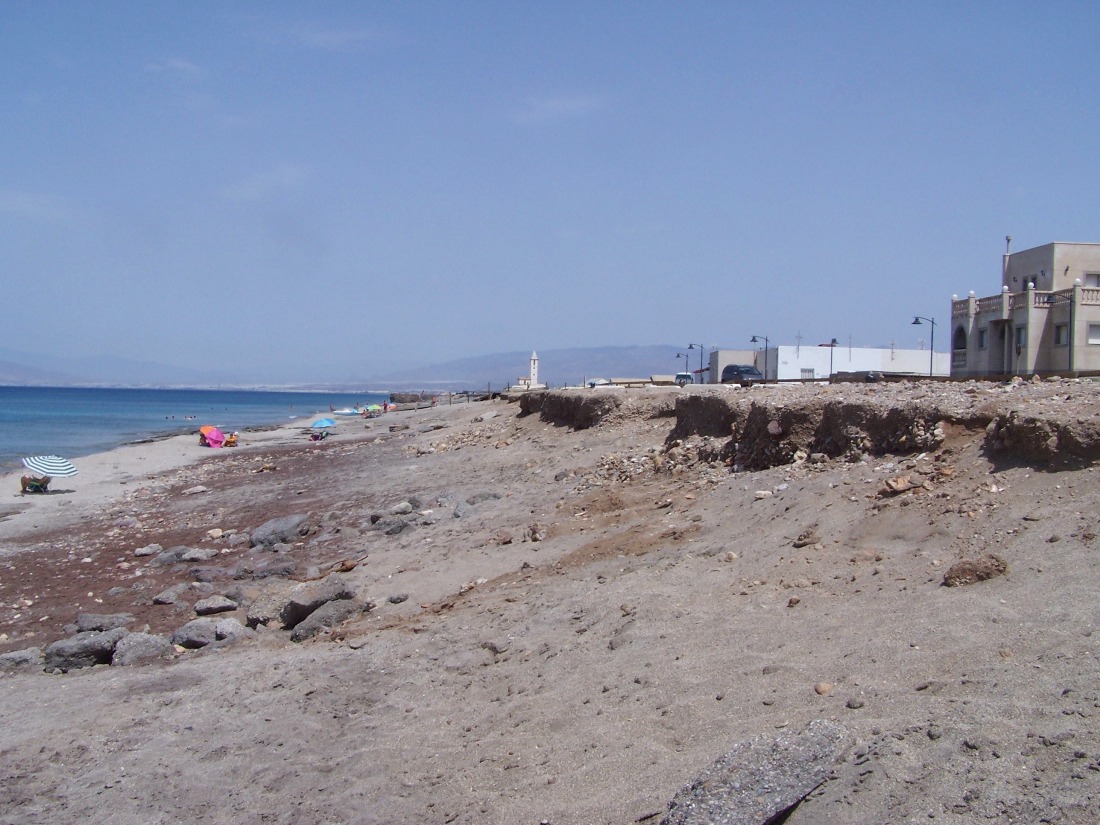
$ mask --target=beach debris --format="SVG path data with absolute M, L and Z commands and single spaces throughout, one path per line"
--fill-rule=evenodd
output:
M 367 553 L 357 558 L 345 558 L 331 564 L 328 571 L 330 573 L 340 573 L 349 572 L 354 569 L 368 558 Z
M 792 543 L 793 548 L 800 548 L 812 545 L 816 545 L 821 542 L 821 538 L 817 533 L 815 528 L 811 527 L 801 533 Z
M 270 546 L 280 543 L 291 543 L 308 533 L 308 514 L 294 514 L 267 521 L 251 532 L 251 546 Z
M 1008 572 L 1008 566 L 1001 558 L 994 554 L 988 554 L 980 558 L 963 560 L 953 565 L 945 572 L 942 584 L 947 587 L 965 586 L 1004 575 Z
M 526 529 L 523 536 L 523 541 L 538 542 L 545 540 L 546 536 L 546 528 L 538 522 L 532 522 Z
M 764 822 L 778 822 L 810 793 L 828 779 L 843 758 L 848 735 L 842 726 L 829 721 L 814 720 L 802 731 L 784 730 L 775 737 L 763 736 L 737 745 L 701 773 L 669 802 L 669 812 L 661 821 L 661 825 L 757 825 Z
M 203 485 L 198 485 L 182 490 L 182 495 L 192 495 L 210 492 L 209 488 Z
M 910 490 L 920 486 L 912 481 L 911 475 L 907 474 L 891 478 L 885 479 L 880 495 L 896 495 Z

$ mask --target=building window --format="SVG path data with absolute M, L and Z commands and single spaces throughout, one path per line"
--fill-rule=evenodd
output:
M 801 368 L 801 380 L 805 382 L 806 381 L 813 381 L 815 377 L 815 368 Z
M 967 348 L 967 337 L 966 332 L 962 327 L 958 327 L 953 334 L 952 349 L 955 351 L 965 351 Z
M 1089 323 L 1087 331 L 1087 343 L 1091 345 L 1100 345 L 1100 324 L 1094 323 Z
M 1026 326 L 1017 326 L 1015 329 L 1015 345 L 1019 350 L 1027 346 L 1027 330 Z
M 1100 287 L 1100 273 L 1085 273 L 1083 281 L 1083 285 L 1086 287 L 1096 288 Z
M 983 328 L 978 330 L 977 337 L 977 346 L 979 350 L 983 350 L 987 348 L 988 334 L 988 328 Z
M 1066 346 L 1068 342 L 1068 326 L 1064 324 L 1054 326 L 1054 346 Z

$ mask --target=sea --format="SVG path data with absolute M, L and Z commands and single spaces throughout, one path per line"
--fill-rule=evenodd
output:
M 177 434 L 196 433 L 201 425 L 212 424 L 227 433 L 301 420 L 304 426 L 336 409 L 382 402 L 389 394 L 378 392 L 341 393 L 237 390 L 34 387 L 0 386 L 0 472 L 5 473 L 20 469 L 22 456 L 57 455 L 74 459 L 127 444 Z

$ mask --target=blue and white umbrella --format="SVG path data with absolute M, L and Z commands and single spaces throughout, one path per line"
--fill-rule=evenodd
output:
M 58 477 L 67 477 L 76 475 L 78 471 L 68 459 L 54 455 L 36 456 L 23 458 L 22 463 L 27 468 L 41 476 Z
M 312 423 L 311 428 L 327 428 L 336 426 L 336 420 L 329 418 L 322 418 Z

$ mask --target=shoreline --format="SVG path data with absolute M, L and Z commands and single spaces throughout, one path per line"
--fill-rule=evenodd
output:
M 242 437 L 239 447 L 214 449 L 199 447 L 195 433 L 175 433 L 132 441 L 104 450 L 77 457 L 78 476 L 55 479 L 46 494 L 21 494 L 19 479 L 27 472 L 23 468 L 0 475 L 0 540 L 28 537 L 40 529 L 32 515 L 51 522 L 40 527 L 54 529 L 76 523 L 91 508 L 100 507 L 125 498 L 129 485 L 143 482 L 156 483 L 164 476 L 205 460 L 216 459 L 221 455 L 244 455 L 264 449 L 299 444 L 308 425 L 298 420 L 279 424 L 261 425 L 239 431 Z

